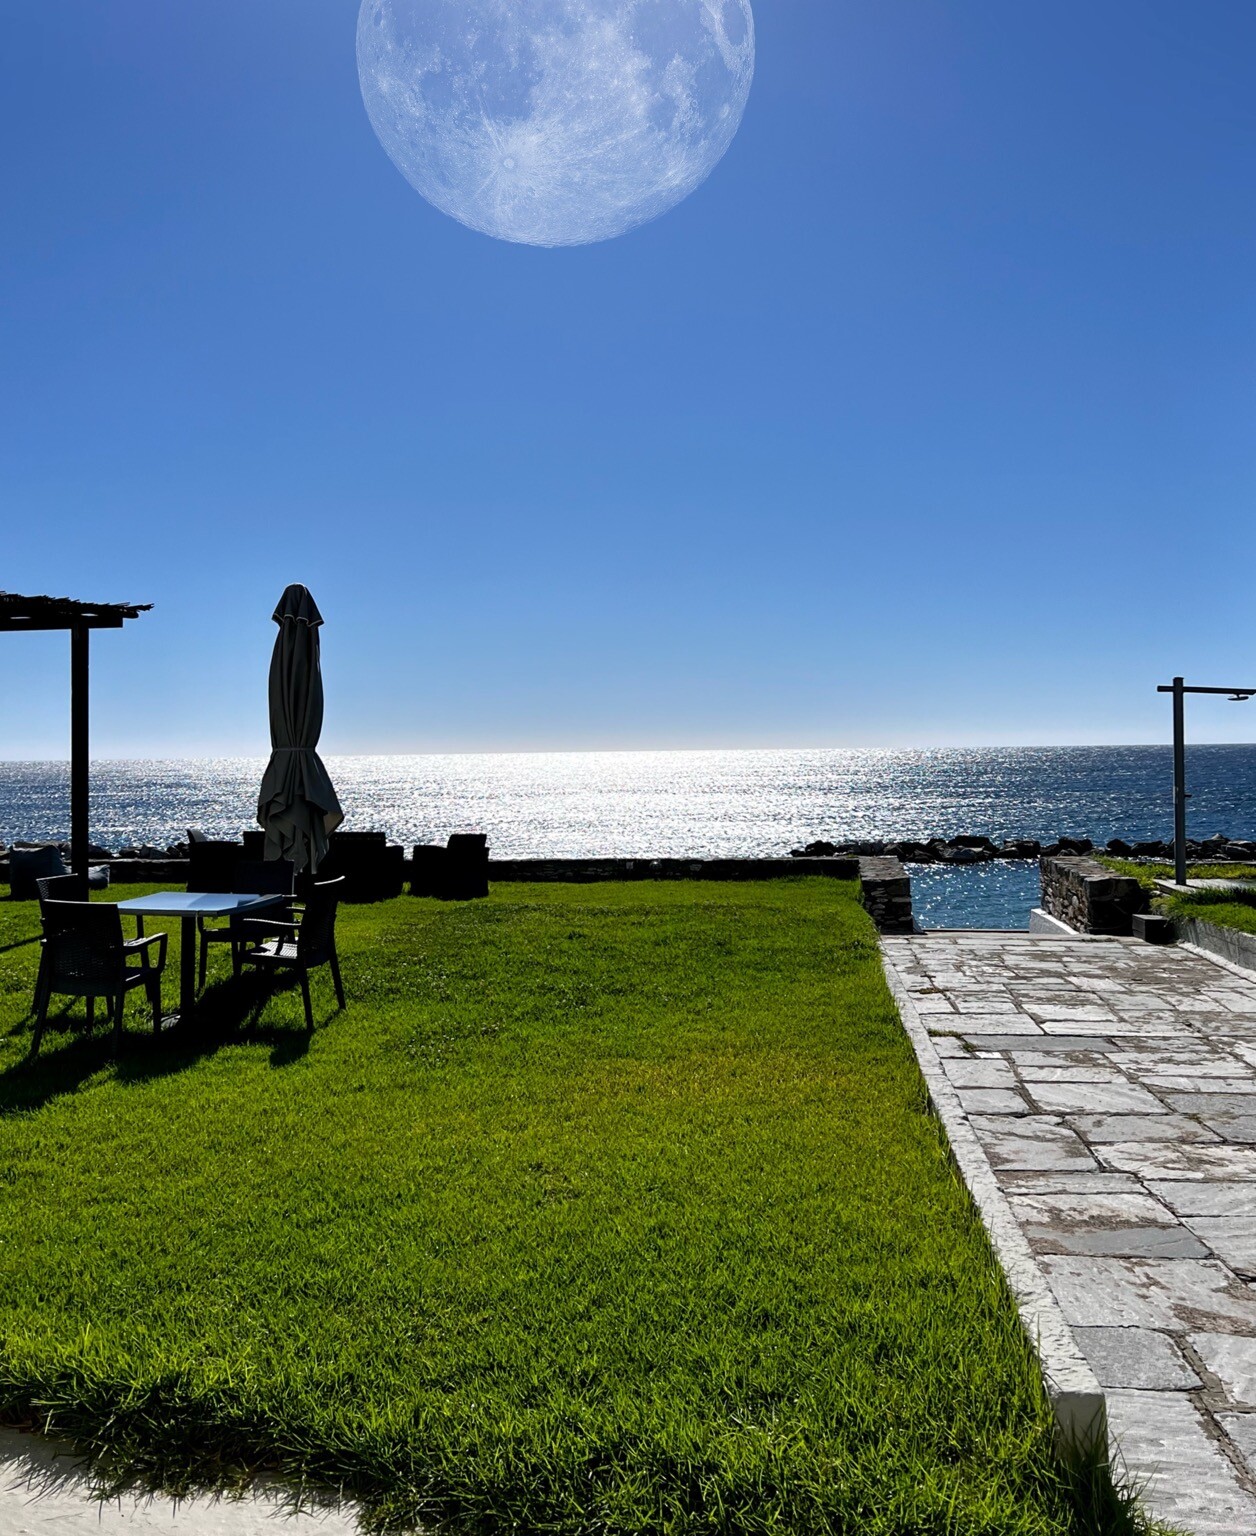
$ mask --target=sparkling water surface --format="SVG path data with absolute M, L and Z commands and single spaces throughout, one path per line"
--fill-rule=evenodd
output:
M 1135 840 L 1172 836 L 1171 753 L 1167 746 L 910 751 L 804 750 L 486 754 L 325 758 L 352 828 L 381 830 L 405 844 L 443 840 L 452 830 L 484 830 L 497 856 L 779 856 L 812 839 L 923 838 L 964 833 L 1049 840 L 1063 834 Z M 185 761 L 108 761 L 93 765 L 92 837 L 107 848 L 144 843 L 166 847 L 195 825 L 214 837 L 232 837 L 253 823 L 263 758 Z M 918 866 L 912 871 L 917 907 L 927 926 L 1024 926 L 1038 889 L 1034 867 L 1001 865 L 953 869 Z M 1189 751 L 1191 833 L 1202 838 L 1218 830 L 1239 838 L 1256 838 L 1256 746 L 1204 746 Z M 0 841 L 68 836 L 68 766 L 64 763 L 0 763 Z

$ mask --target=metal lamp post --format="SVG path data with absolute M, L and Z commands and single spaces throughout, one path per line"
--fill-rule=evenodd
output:
M 1175 677 L 1170 685 L 1159 685 L 1157 692 L 1173 694 L 1174 764 L 1174 829 L 1175 883 L 1184 888 L 1187 884 L 1186 833 L 1186 803 L 1188 799 L 1185 770 L 1184 703 L 1186 694 L 1206 694 L 1226 696 L 1233 702 L 1243 702 L 1256 695 L 1256 688 L 1238 688 L 1187 686 L 1182 677 Z

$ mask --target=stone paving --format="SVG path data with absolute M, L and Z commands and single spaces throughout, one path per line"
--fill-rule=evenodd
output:
M 1105 1389 L 1110 1430 L 1153 1512 L 1197 1536 L 1256 1536 L 1256 976 L 1201 952 L 1128 940 L 975 933 L 939 933 L 883 938 L 884 955 L 927 1029 L 979 1142 L 1081 1349 Z
M 240 1500 L 196 1496 L 177 1502 L 166 1498 L 131 1495 L 102 1503 L 96 1500 L 71 1448 L 36 1435 L 0 1429 L 0 1536 L 358 1536 L 361 1527 L 350 1509 L 326 1509 L 293 1515 L 275 1490 L 262 1485 Z

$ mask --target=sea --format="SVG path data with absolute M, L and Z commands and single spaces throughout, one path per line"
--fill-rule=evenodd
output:
M 814 839 L 912 838 L 981 833 L 990 837 L 1168 839 L 1172 834 L 1172 761 L 1168 746 L 1063 748 L 724 750 L 325 757 L 344 808 L 347 828 L 382 830 L 404 844 L 443 841 L 452 831 L 483 830 L 498 857 L 625 856 L 649 857 L 780 856 Z M 253 819 L 264 758 L 96 762 L 92 769 L 91 836 L 110 850 L 145 844 L 165 848 L 197 826 L 212 837 L 236 837 Z M 1038 895 L 1037 868 L 1031 862 L 960 867 L 913 866 L 916 914 L 925 927 L 1024 928 Z M 1189 750 L 1190 835 L 1256 839 L 1256 745 L 1199 745 Z M 0 762 L 0 842 L 65 838 L 68 834 L 68 765 L 63 762 Z

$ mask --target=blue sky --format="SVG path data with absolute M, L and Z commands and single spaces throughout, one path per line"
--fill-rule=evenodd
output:
M 1249 0 L 951 0 L 756 0 L 758 71 L 741 133 L 707 184 L 665 218 L 605 245 L 550 251 L 497 243 L 441 216 L 408 187 L 374 139 L 357 89 L 354 0 L 64 0 L 7 9 L 0 48 L 0 500 L 4 530 L 0 588 L 154 602 L 153 614 L 96 644 L 95 748 L 107 756 L 263 751 L 270 609 L 286 581 L 305 580 L 324 609 L 328 751 L 1161 741 L 1169 722 L 1153 687 L 1179 670 L 1202 682 L 1256 684 L 1249 634 L 1256 557 L 1256 12 Z M 0 757 L 66 755 L 66 657 L 62 638 L 3 637 Z M 1252 740 L 1256 726 L 1237 706 L 1198 705 L 1195 736 Z

